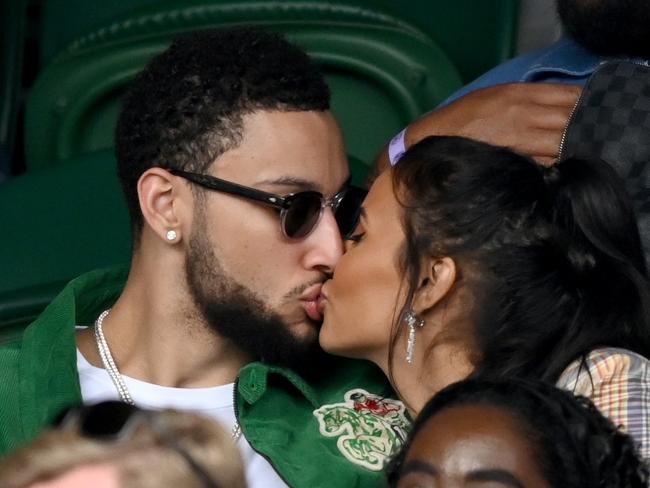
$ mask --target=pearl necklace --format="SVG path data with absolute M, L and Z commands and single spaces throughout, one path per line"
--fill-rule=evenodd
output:
M 114 361 L 103 332 L 103 321 L 109 313 L 111 309 L 107 309 L 100 314 L 95 323 L 94 332 L 99 353 L 104 367 L 114 384 L 122 401 L 133 406 L 135 404 L 122 377 Z
M 97 347 L 104 367 L 114 384 L 122 401 L 131 405 L 135 404 L 121 374 L 118 369 L 115 363 L 111 353 L 103 331 L 103 322 L 110 312 L 110 308 L 101 313 L 95 322 L 94 333 Z M 236 443 L 241 436 L 242 432 L 238 421 L 236 419 L 231 431 L 231 437 Z

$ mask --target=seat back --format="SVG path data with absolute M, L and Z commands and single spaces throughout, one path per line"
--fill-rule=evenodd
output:
M 32 90 L 27 105 L 25 129 L 26 163 L 29 170 L 51 166 L 67 158 L 112 146 L 114 128 L 122 96 L 128 84 L 152 57 L 166 48 L 173 36 L 186 31 L 247 22 L 282 32 L 299 44 L 322 65 L 333 94 L 332 108 L 342 127 L 350 154 L 361 161 L 370 162 L 386 141 L 404 125 L 435 105 L 462 84 L 458 72 L 443 52 L 428 36 L 402 20 L 358 7 L 311 2 L 244 2 L 233 4 L 214 4 L 200 0 L 178 1 L 153 6 L 144 13 L 130 16 L 75 42 L 42 72 Z
M 0 1 L 0 183 L 10 175 L 10 162 L 13 157 L 15 133 L 18 117 L 21 89 L 26 22 L 26 4 L 25 0 Z
M 488 1 L 466 0 L 409 0 L 406 4 L 390 0 L 303 0 L 303 4 L 327 5 L 331 6 L 346 5 L 360 8 L 369 11 L 379 11 L 395 18 L 400 18 L 422 30 L 441 47 L 461 74 L 463 81 L 467 82 L 514 54 L 516 45 L 519 4 L 519 0 L 492 0 Z M 47 0 L 42 7 L 41 53 L 43 62 L 47 63 L 74 41 L 111 23 L 148 10 L 162 10 L 160 6 L 165 4 L 167 0 L 122 0 L 118 2 L 90 2 L 86 0 Z M 273 9 L 275 1 L 253 0 L 211 0 L 213 5 L 223 5 L 225 10 L 239 4 L 253 4 L 268 10 Z
M 12 178 L 0 186 L 0 226 L 6 237 L 0 240 L 0 327 L 4 330 L 23 326 L 35 317 L 52 299 L 69 280 L 84 272 L 100 267 L 130 262 L 130 225 L 126 207 L 116 175 L 114 158 L 111 152 L 103 151 L 38 172 L 29 172 Z

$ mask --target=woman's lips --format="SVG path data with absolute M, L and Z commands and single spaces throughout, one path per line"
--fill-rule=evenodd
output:
M 321 288 L 320 294 L 318 298 L 317 304 L 318 310 L 322 316 L 324 314 L 324 310 L 326 305 L 328 301 L 326 289 L 327 283 L 327 281 Z
M 309 318 L 315 321 L 320 322 L 322 321 L 323 317 L 322 311 L 320 306 L 320 302 L 317 298 L 316 300 L 303 301 L 303 307 L 305 311 Z
M 321 316 L 321 318 L 324 314 L 324 310 L 326 306 L 327 302 L 327 300 L 325 297 L 321 296 L 318 301 L 317 304 L 317 309 Z

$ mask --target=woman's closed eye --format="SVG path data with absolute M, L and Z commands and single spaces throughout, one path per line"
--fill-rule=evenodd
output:
M 364 236 L 365 236 L 365 232 L 358 232 L 351 235 L 350 235 L 345 238 L 346 241 L 351 241 L 355 243 L 360 243 Z
M 360 243 L 365 235 L 365 221 L 367 217 L 366 210 L 362 205 L 359 212 L 359 216 L 354 229 L 349 235 L 344 238 L 345 249 L 348 250 L 350 247 Z
M 353 246 L 361 242 L 366 234 L 365 227 L 363 220 L 364 216 L 362 210 L 362 215 L 360 220 L 357 223 L 354 229 L 345 239 L 346 251 L 349 246 Z

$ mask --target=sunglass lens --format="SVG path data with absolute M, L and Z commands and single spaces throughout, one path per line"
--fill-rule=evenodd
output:
M 103 402 L 87 408 L 84 413 L 81 424 L 81 429 L 83 434 L 89 437 L 100 438 L 109 438 L 119 434 L 126 424 L 129 418 L 133 415 L 137 408 L 129 404 L 118 402 Z
M 336 209 L 335 216 L 341 233 L 343 237 L 348 237 L 351 232 L 354 231 L 358 221 L 362 202 L 365 198 L 367 191 L 356 187 L 350 187 L 345 192 Z
M 283 220 L 284 231 L 287 237 L 296 239 L 301 238 L 310 233 L 319 220 L 322 206 L 322 197 L 320 193 L 314 192 L 302 192 L 293 195 L 285 212 Z

